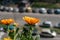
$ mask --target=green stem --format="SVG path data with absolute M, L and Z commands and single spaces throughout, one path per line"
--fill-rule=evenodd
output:
M 32 37 L 32 30 L 33 32 L 32 28 L 33 28 L 30 24 L 29 36 L 29 40 L 33 40 Z
M 15 36 L 16 32 L 16 28 L 14 26 L 14 40 L 16 40 Z
M 7 31 L 9 37 L 9 25 L 8 27 L 8 30 Z
M 19 30 L 14 37 L 16 40 L 16 38 L 18 35 L 20 31 L 21 30 Z
M 20 27 L 17 33 L 16 33 L 16 29 L 14 28 L 15 29 L 15 32 L 14 32 L 14 40 L 16 40 L 16 38 L 20 32 Z M 16 33 L 16 34 L 15 33 Z

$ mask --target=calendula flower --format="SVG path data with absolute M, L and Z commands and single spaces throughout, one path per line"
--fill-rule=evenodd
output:
M 9 24 L 13 23 L 15 21 L 12 19 L 4 19 L 0 21 L 2 22 L 1 23 L 6 25 Z
M 8 19 L 8 22 L 9 24 L 14 22 L 14 20 L 12 19 Z
M 7 19 L 4 19 L 2 20 L 1 21 L 2 24 L 7 24 Z
M 13 40 L 9 37 L 5 37 L 7 38 L 3 38 L 3 40 Z
M 25 20 L 28 24 L 33 25 L 39 22 L 40 20 L 37 18 L 35 18 L 26 16 L 22 18 L 24 19 L 22 20 Z

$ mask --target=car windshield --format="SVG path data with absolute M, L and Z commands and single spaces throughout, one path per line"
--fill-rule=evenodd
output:
M 41 32 L 44 34 L 50 34 L 47 32 Z

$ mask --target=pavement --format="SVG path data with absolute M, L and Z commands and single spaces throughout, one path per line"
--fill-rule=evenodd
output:
M 60 22 L 60 15 L 55 15 L 55 14 L 52 14 L 52 15 L 51 14 L 39 14 L 39 13 L 13 13 L 13 12 L 0 12 L 0 19 L 11 18 L 15 19 L 17 23 L 17 22 L 20 23 L 20 25 L 22 25 L 26 23 L 24 20 L 22 20 L 22 18 L 23 16 L 31 16 L 31 17 L 36 17 L 36 18 L 39 18 L 41 21 L 40 23 L 44 21 L 51 21 L 54 26 L 56 23 Z M 57 35 L 55 38 L 41 38 L 41 40 L 60 40 L 60 35 Z M 1 34 L 1 33 L 0 33 Z M 0 36 L 1 36 L 1 35 Z
M 0 12 L 0 19 L 11 18 L 15 19 L 18 23 L 23 24 L 26 22 L 24 21 L 23 21 L 22 17 L 25 16 L 29 16 L 38 18 L 42 21 L 39 23 L 42 23 L 44 21 L 51 21 L 53 25 L 59 22 L 60 22 L 60 15 L 50 14 L 45 14 L 33 13 L 19 13 L 7 12 Z
M 41 38 L 41 40 L 60 40 L 60 35 L 55 36 L 57 37 L 51 38 Z

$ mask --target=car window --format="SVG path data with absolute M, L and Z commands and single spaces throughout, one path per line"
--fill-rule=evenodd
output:
M 52 35 L 50 33 L 46 32 L 42 32 L 42 34 L 47 35 Z
M 50 34 L 47 32 L 42 32 L 42 33 L 46 34 Z
M 50 26 L 50 24 L 43 24 L 42 28 L 49 28 Z
M 57 25 L 60 26 L 60 23 Z

